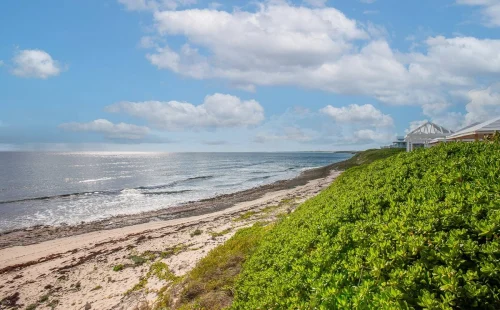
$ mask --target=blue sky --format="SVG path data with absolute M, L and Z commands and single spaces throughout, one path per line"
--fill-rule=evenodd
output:
M 132 151 L 271 151 L 364 149 L 385 144 L 425 120 L 431 120 L 452 130 L 500 114 L 500 0 L 399 1 L 393 0 L 223 1 L 181 0 L 103 0 L 69 1 L 5 0 L 0 5 L 0 150 L 109 150 Z

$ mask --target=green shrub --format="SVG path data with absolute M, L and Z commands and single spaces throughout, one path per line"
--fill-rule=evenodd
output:
M 113 267 L 113 271 L 117 272 L 123 270 L 124 266 L 121 264 L 119 264 Z
M 500 145 L 484 143 L 450 143 L 433 148 L 402 154 L 364 166 L 349 169 L 326 190 L 306 202 L 269 232 L 265 239 L 245 264 L 237 285 L 233 309 L 473 309 L 500 309 Z
M 192 237 L 200 235 L 204 232 L 203 231 L 199 229 L 197 229 L 191 233 L 190 236 Z
M 147 262 L 147 259 L 141 256 L 136 255 L 133 255 L 129 256 L 129 259 L 133 261 L 135 265 L 141 265 Z
M 213 239 L 214 238 L 219 237 L 229 233 L 230 231 L 231 233 L 231 228 L 228 228 L 222 231 L 218 232 L 209 231 L 209 233 Z
M 250 218 L 258 212 L 255 211 L 248 211 L 244 213 L 243 213 L 237 218 L 236 218 L 232 221 L 239 222 L 237 221 L 242 221 L 250 219 Z

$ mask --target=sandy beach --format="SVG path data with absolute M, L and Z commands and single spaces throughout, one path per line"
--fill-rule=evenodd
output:
M 1 309 L 24 309 L 36 305 L 36 309 L 140 309 L 141 305 L 150 304 L 155 300 L 159 291 L 165 284 L 162 280 L 152 277 L 138 289 L 133 289 L 146 275 L 152 262 L 164 262 L 176 276 L 182 276 L 213 248 L 229 239 L 238 229 L 249 226 L 258 221 L 273 221 L 278 216 L 290 212 L 302 202 L 315 195 L 330 184 L 340 173 L 331 165 L 307 171 L 295 179 L 279 182 L 253 189 L 181 206 L 173 209 L 115 218 L 99 222 L 67 227 L 38 227 L 6 233 L 0 236 L 0 277 L 0 291 Z

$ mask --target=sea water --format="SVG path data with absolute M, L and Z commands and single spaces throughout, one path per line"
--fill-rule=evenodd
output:
M 46 225 L 77 224 L 83 221 L 91 221 L 104 219 L 117 215 L 131 214 L 162 209 L 188 202 L 239 191 L 281 180 L 293 178 L 307 169 L 326 165 L 348 159 L 352 154 L 320 152 L 260 153 L 95 153 L 88 152 L 68 153 L 43 152 L 0 152 L 0 232 L 37 225 Z

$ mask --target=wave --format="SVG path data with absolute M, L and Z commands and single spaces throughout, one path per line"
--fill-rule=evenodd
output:
M 166 188 L 172 187 L 178 185 L 197 181 L 211 179 L 215 177 L 216 176 L 210 175 L 206 175 L 208 176 L 201 176 L 191 177 L 184 179 L 179 180 L 164 184 L 149 186 L 144 186 L 138 187 L 135 189 L 146 190 L 150 190 Z
M 214 176 L 213 175 L 209 175 L 207 176 L 199 176 L 187 178 L 186 181 L 197 180 L 202 180 L 214 178 Z
M 272 177 L 271 175 L 266 175 L 268 176 L 257 177 L 251 178 L 247 180 L 247 182 L 251 182 L 256 181 L 268 179 Z
M 39 201 L 56 199 L 61 198 L 69 198 L 81 196 L 85 196 L 97 194 L 111 194 L 116 192 L 118 191 L 92 191 L 90 192 L 81 192 L 77 193 L 63 194 L 51 196 L 36 197 L 30 198 L 26 198 L 14 200 L 4 201 L 0 201 L 0 204 L 4 204 L 21 202 L 32 201 Z
M 148 195 L 170 195 L 184 193 L 193 191 L 191 190 L 180 190 L 178 191 L 170 191 L 152 192 L 144 192 L 141 194 Z
M 92 183 L 97 182 L 110 180 L 117 179 L 117 177 L 102 177 L 104 178 L 92 179 L 84 180 L 77 182 L 80 183 Z
M 295 166 L 284 169 L 272 171 L 268 170 L 262 170 L 252 171 L 248 173 L 250 174 L 255 174 L 272 173 L 281 173 L 290 171 L 295 170 L 302 167 L 303 166 Z
M 39 201 L 59 199 L 70 198 L 75 198 L 81 196 L 98 195 L 96 194 L 104 195 L 133 194 L 156 195 L 168 195 L 191 191 L 192 190 L 166 191 L 161 191 L 155 192 L 150 190 L 156 190 L 173 187 L 177 185 L 204 180 L 215 178 L 213 175 L 207 175 L 205 176 L 201 176 L 191 177 L 184 179 L 165 184 L 150 186 L 142 186 L 130 189 L 127 188 L 118 190 L 102 191 L 95 191 L 79 192 L 66 194 L 62 194 L 50 196 L 35 197 L 10 200 L 4 201 L 0 201 L 0 204 L 5 204 L 32 201 Z M 99 179 L 81 181 L 81 183 L 88 182 L 92 182 L 97 180 L 110 179 L 113 178 L 103 178 Z

